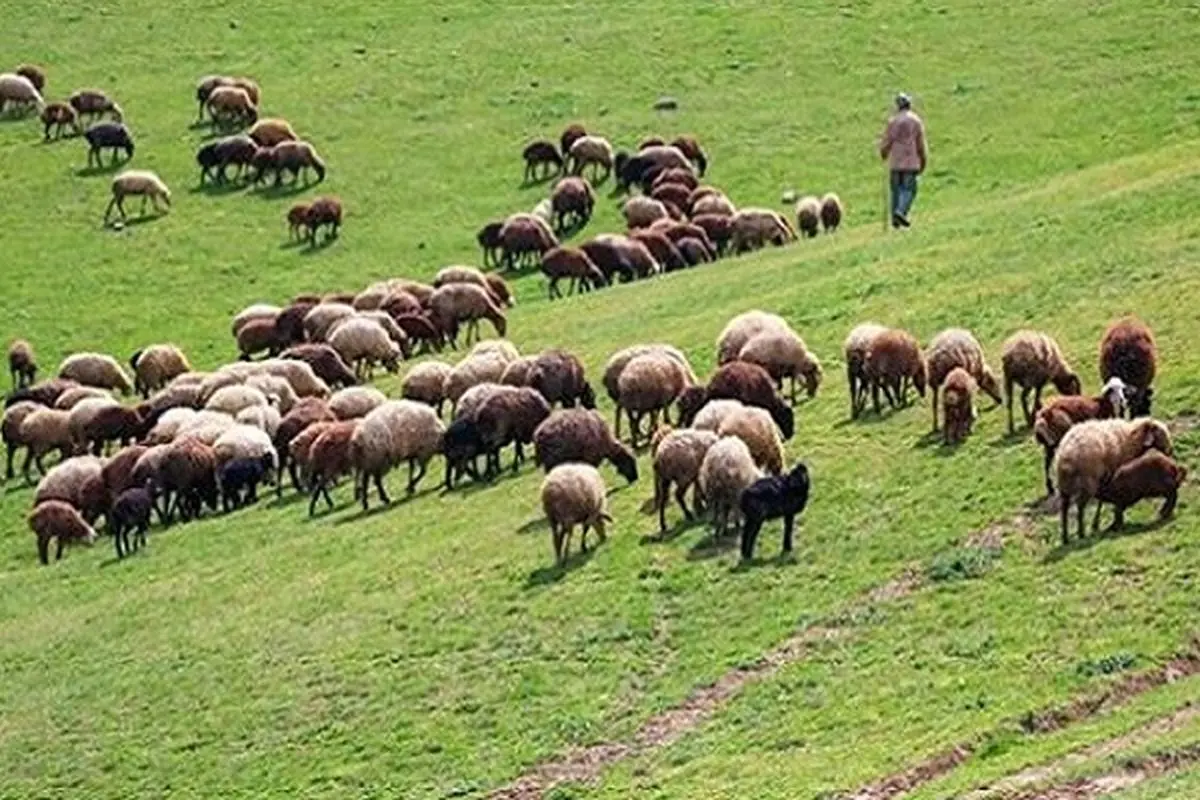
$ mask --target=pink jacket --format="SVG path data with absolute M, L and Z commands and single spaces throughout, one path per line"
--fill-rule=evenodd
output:
M 910 110 L 904 110 L 890 119 L 883 135 L 880 145 L 881 156 L 888 159 L 890 169 L 897 171 L 924 171 L 927 157 L 923 120 Z

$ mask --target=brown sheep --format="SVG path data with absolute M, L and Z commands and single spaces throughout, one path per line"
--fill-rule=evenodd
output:
M 324 240 L 328 241 L 337 237 L 343 216 L 343 206 L 339 198 L 332 196 L 322 196 L 313 200 L 308 211 L 306 223 L 308 228 L 308 241 L 315 246 L 317 231 L 324 226 L 329 226 Z
M 334 507 L 328 488 L 339 478 L 351 473 L 354 467 L 351 451 L 351 440 L 358 427 L 359 419 L 333 423 L 325 427 L 312 443 L 308 452 L 308 471 L 310 478 L 310 490 L 309 517 L 315 515 L 316 502 L 322 495 L 329 509 Z
M 510 443 L 514 444 L 514 456 L 511 469 L 515 475 L 524 459 L 524 445 L 531 444 L 536 430 L 550 415 L 551 409 L 545 398 L 533 389 L 522 387 L 512 391 L 495 393 L 483 402 L 474 416 L 474 422 L 487 456 L 486 478 L 490 480 L 500 473 L 500 450 Z
M 835 194 L 830 193 L 821 198 L 819 215 L 824 230 L 828 233 L 834 232 L 839 226 L 844 214 L 844 207 L 839 197 Z
M 522 153 L 525 164 L 524 181 L 528 184 L 533 184 L 539 180 L 543 180 L 561 172 L 563 168 L 563 159 L 553 143 L 545 140 L 536 140 L 525 147 Z
M 658 182 L 652 190 L 650 197 L 663 203 L 672 205 L 679 209 L 685 209 L 689 207 L 690 188 L 682 184 Z
M 551 406 L 559 404 L 564 408 L 574 407 L 577 403 L 587 409 L 595 409 L 596 403 L 594 391 L 586 379 L 584 366 L 578 357 L 564 350 L 552 349 L 543 352 L 532 360 L 525 384 L 539 392 Z
M 114 121 L 121 122 L 123 118 L 122 110 L 119 105 L 109 98 L 103 91 L 89 89 L 78 91 L 72 94 L 68 100 L 68 104 L 73 108 L 80 118 L 86 116 L 93 118 L 109 113 Z
M 694 386 L 683 391 L 678 400 L 681 426 L 690 426 L 698 413 L 708 401 L 718 399 L 734 399 L 751 406 L 756 406 L 769 412 L 784 438 L 790 440 L 794 434 L 794 412 L 777 394 L 774 381 L 766 370 L 757 365 L 739 361 L 732 361 L 720 367 L 710 379 L 707 387 Z
M 703 230 L 712 244 L 713 255 L 723 255 L 733 235 L 732 222 L 730 217 L 718 214 L 702 214 L 696 216 L 691 220 L 691 224 Z
M 550 197 L 553 216 L 553 224 L 556 230 L 561 231 L 566 230 L 570 227 L 583 227 L 588 223 L 592 215 L 595 203 L 595 195 L 591 186 L 585 178 L 574 176 L 568 176 L 557 183 Z
M 407 291 L 398 290 L 389 292 L 380 304 L 379 309 L 390 315 L 395 319 L 407 315 L 419 315 L 424 313 L 424 307 L 418 299 Z
M 568 126 L 563 132 L 560 137 L 560 152 L 564 154 L 569 153 L 572 145 L 579 139 L 587 135 L 587 130 L 581 125 L 576 123 Z
M 642 275 L 649 262 L 653 262 L 653 258 L 643 245 L 625 237 L 605 234 L 582 243 L 580 248 L 596 266 L 604 276 L 606 284 L 612 284 L 618 275 L 622 281 L 629 282 Z
M 44 126 L 44 140 L 49 141 L 51 129 L 55 128 L 55 140 L 62 137 L 64 129 L 69 128 L 77 135 L 82 135 L 82 129 L 79 123 L 77 111 L 68 104 L 61 102 L 54 102 L 46 105 L 41 112 L 40 118 Z
M 215 512 L 218 502 L 218 495 L 216 474 L 218 463 L 214 449 L 196 438 L 184 436 L 169 445 L 158 470 L 163 503 L 163 523 L 169 525 L 173 521 L 174 513 L 179 512 L 182 521 L 186 522 L 199 517 L 205 503 Z
M 353 386 L 358 383 L 354 373 L 334 348 L 325 343 L 305 343 L 290 347 L 279 354 L 279 358 L 301 361 L 308 364 L 316 375 L 332 388 Z
M 275 318 L 275 323 L 277 340 L 285 346 L 301 343 L 305 340 L 306 336 L 303 323 L 305 317 L 319 302 L 319 298 L 312 297 L 302 298 L 293 299 L 291 304 L 280 311 Z
M 977 340 L 969 331 L 959 328 L 943 330 L 932 339 L 926 353 L 927 376 L 932 395 L 933 430 L 938 431 L 938 415 L 940 386 L 953 368 L 962 367 L 975 379 L 980 389 L 987 394 L 998 404 L 1003 402 L 999 384 L 993 372 L 986 364 L 982 347 Z
M 276 451 L 281 478 L 285 468 L 291 476 L 293 485 L 298 492 L 302 489 L 296 463 L 291 459 L 291 444 L 302 432 L 319 423 L 337 421 L 336 416 L 323 399 L 310 397 L 303 399 L 283 416 L 272 438 Z M 282 494 L 282 478 L 276 484 L 277 496 Z
M 286 141 L 295 141 L 299 138 L 289 123 L 285 119 L 272 118 L 260 120 L 254 124 L 247 134 L 259 147 L 272 147 Z
M 689 135 L 683 135 L 670 142 L 672 146 L 684 154 L 695 166 L 700 177 L 704 176 L 708 165 L 708 160 L 704 151 L 694 137 Z
M 666 146 L 666 142 L 663 138 L 656 136 L 650 136 L 641 140 L 638 145 L 638 150 L 641 150 L 650 147 Z
M 316 173 L 318 183 L 324 180 L 327 172 L 325 163 L 311 143 L 299 140 L 295 141 L 287 140 L 271 148 L 270 168 L 275 174 L 275 185 L 280 186 L 284 172 L 291 172 L 292 182 L 294 185 L 309 168 Z M 261 169 L 255 180 L 256 182 L 264 176 Z
M 445 333 L 423 313 L 415 314 L 404 314 L 394 318 L 398 327 L 404 332 L 408 339 L 427 351 L 431 349 L 440 353 L 445 343 Z
M 945 445 L 958 444 L 970 434 L 976 415 L 974 404 L 974 398 L 977 388 L 974 378 L 961 367 L 956 367 L 947 376 L 942 386 L 943 413 L 944 419 L 943 432 Z
M 22 389 L 34 383 L 38 368 L 32 347 L 26 340 L 16 339 L 10 345 L 8 351 L 8 361 L 13 390 Z
M 1100 370 L 1101 380 L 1106 381 L 1113 377 L 1119 377 L 1131 390 L 1129 410 L 1133 417 L 1150 416 L 1153 393 L 1152 384 L 1156 374 L 1157 358 L 1157 348 L 1152 330 L 1136 317 L 1127 317 L 1113 323 L 1107 328 L 1100 345 Z
M 476 239 L 481 249 L 484 266 L 499 266 L 503 243 L 500 236 L 504 221 L 487 223 L 476 233 Z
M 236 337 L 240 360 L 248 361 L 256 354 L 266 351 L 270 357 L 275 357 L 288 344 L 280 338 L 276 325 L 276 320 L 270 319 L 254 319 L 241 326 Z
M 1123 416 L 1125 405 L 1125 386 L 1123 380 L 1114 377 L 1109 379 L 1097 397 L 1090 397 L 1075 395 L 1063 395 L 1052 398 L 1044 407 L 1037 410 L 1033 426 L 1035 439 L 1044 449 L 1044 473 L 1048 497 L 1054 495 L 1054 488 L 1050 473 L 1053 459 L 1060 441 L 1073 426 L 1084 421 L 1106 419 Z
M 612 431 L 598 412 L 584 409 L 567 409 L 554 412 L 534 431 L 535 463 L 548 472 L 558 465 L 573 462 L 580 462 L 597 466 L 607 459 L 630 484 L 638 480 L 637 460 L 632 451 L 616 439 Z
M 20 65 L 14 70 L 14 74 L 24 77 L 31 83 L 38 92 L 44 94 L 44 90 L 46 83 L 46 77 L 44 69 L 37 65 L 25 63 Z
M 514 269 L 518 264 L 534 256 L 539 257 L 559 244 L 547 224 L 532 215 L 514 215 L 506 220 L 501 230 L 500 235 L 502 253 L 501 262 L 505 270 Z
M 117 404 L 100 409 L 86 421 L 82 433 L 82 439 L 90 445 L 93 454 L 99 456 L 108 442 L 116 441 L 125 446 L 142 437 L 149 431 L 148 421 L 138 409 L 124 407 Z
M 656 175 L 651 186 L 651 191 L 663 184 L 674 184 L 683 186 L 688 189 L 689 196 L 680 207 L 684 209 L 690 208 L 691 198 L 689 194 L 700 185 L 692 169 L 669 168 L 663 170 Z
M 558 281 L 564 278 L 569 279 L 568 293 L 579 291 L 587 291 L 595 287 L 606 285 L 607 281 L 604 274 L 584 251 L 578 248 L 560 246 L 544 253 L 542 257 L 542 272 L 548 279 L 548 300 L 563 296 L 558 287 Z
M 1009 433 L 1014 433 L 1013 403 L 1015 386 L 1021 386 L 1021 400 L 1026 426 L 1032 426 L 1034 411 L 1041 406 L 1041 393 L 1046 383 L 1052 383 L 1061 395 L 1078 395 L 1081 391 L 1081 384 L 1078 376 L 1071 368 L 1054 339 L 1045 334 L 1025 329 L 1016 333 L 1005 342 L 1002 349 L 1002 367 L 1004 378 L 1004 390 L 1007 402 Z M 1034 395 L 1034 402 L 1031 409 L 1028 400 L 1031 391 Z
M 450 284 L 435 290 L 429 301 L 429 319 L 441 330 L 447 332 L 450 343 L 456 343 L 459 323 L 468 322 L 468 341 L 472 330 L 478 339 L 478 321 L 485 318 L 492 323 L 498 337 L 506 336 L 507 321 L 503 312 L 487 290 L 474 284 Z
M 926 362 L 922 356 L 917 340 L 905 330 L 891 329 L 880 332 L 872 337 L 867 347 L 867 354 L 862 367 L 862 378 L 871 389 L 875 413 L 881 413 L 879 394 L 882 389 L 890 405 L 895 408 L 907 405 L 907 394 L 910 381 L 921 397 L 925 397 L 927 376 Z
M 1187 469 L 1159 451 L 1152 450 L 1117 469 L 1109 480 L 1101 484 L 1100 489 L 1096 496 L 1097 508 L 1092 530 L 1098 530 L 1102 505 L 1108 503 L 1114 506 L 1114 519 L 1111 530 L 1120 530 L 1124 524 L 1124 511 L 1143 499 L 1164 498 L 1165 502 L 1159 513 L 1159 520 L 1169 519 L 1174 513 L 1179 489 L 1187 478 Z
M 666 272 L 682 269 L 689 265 L 679 250 L 673 242 L 660 232 L 647 229 L 630 231 L 629 238 L 642 243 L 650 252 Z
M 52 539 L 57 540 L 56 561 L 61 559 L 65 546 L 69 543 L 90 546 L 95 542 L 97 535 L 94 529 L 86 523 L 77 510 L 69 504 L 58 500 L 50 500 L 37 505 L 28 516 L 28 524 L 37 537 L 37 546 L 39 561 L 44 565 L 49 565 L 49 544 Z
M 296 203 L 288 211 L 286 215 L 286 219 L 289 229 L 289 240 L 300 240 L 303 236 L 302 231 L 307 225 L 308 213 L 310 209 L 310 204 L 306 203 Z
M 694 238 L 702 242 L 711 254 L 716 255 L 716 248 L 705 229 L 691 222 L 682 222 L 671 220 L 661 220 L 650 228 L 654 231 L 659 232 L 675 243 L 686 237 Z
M 701 241 L 692 237 L 683 237 L 674 244 L 689 267 L 711 262 L 713 258 Z

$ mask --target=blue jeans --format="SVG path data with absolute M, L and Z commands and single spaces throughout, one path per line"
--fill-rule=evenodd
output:
M 893 216 L 899 215 L 906 218 L 916 197 L 918 189 L 918 173 L 914 171 L 893 170 L 890 175 L 891 205 Z

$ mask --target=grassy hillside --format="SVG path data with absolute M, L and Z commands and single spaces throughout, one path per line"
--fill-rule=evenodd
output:
M 88 173 L 80 141 L 43 144 L 33 120 L 0 123 L 5 338 L 29 337 L 47 370 L 79 348 L 125 354 L 152 341 L 176 341 L 205 369 L 233 358 L 228 318 L 246 303 L 320 290 L 352 290 L 382 276 L 428 276 L 447 263 L 478 263 L 472 234 L 485 220 L 533 207 L 546 188 L 520 188 L 522 144 L 577 119 L 629 147 L 647 133 L 695 132 L 710 150 L 712 179 L 740 205 L 776 205 L 783 190 L 838 191 L 850 207 L 845 230 L 813 242 L 549 304 L 540 276 L 521 277 L 509 335 L 524 352 L 557 345 L 579 353 L 595 376 L 610 353 L 636 341 L 669 341 L 685 349 L 700 373 L 712 369 L 715 337 L 729 316 L 757 306 L 786 316 L 827 365 L 821 394 L 799 408 L 789 457 L 808 461 L 815 485 L 793 561 L 778 561 L 778 527 L 761 537 L 761 560 L 746 569 L 695 526 L 655 541 L 648 479 L 628 487 L 608 468 L 616 526 L 606 546 L 555 571 L 533 472 L 442 495 L 439 462 L 417 498 L 362 516 L 343 487 L 337 512 L 309 520 L 293 498 L 153 535 L 148 553 L 118 564 L 107 542 L 40 569 L 24 520 L 30 489 L 10 484 L 0 498 L 0 796 L 261 795 L 482 796 L 574 747 L 639 742 L 589 785 L 557 786 L 557 797 L 806 797 L 852 790 L 967 740 L 988 744 L 912 796 L 948 797 L 1151 721 L 1196 697 L 1196 678 L 1154 689 L 1050 734 L 1026 734 L 1016 720 L 1166 662 L 1195 632 L 1196 490 L 1186 488 L 1175 523 L 1150 528 L 1151 508 L 1135 510 L 1133 534 L 1058 548 L 1054 521 L 1026 509 L 1040 494 L 1041 453 L 1023 437 L 1006 437 L 1002 410 L 986 408 L 971 440 L 952 452 L 928 437 L 928 406 L 848 424 L 839 348 L 848 329 L 866 318 L 909 328 L 924 341 L 949 324 L 972 327 L 996 363 L 1004 337 L 1024 325 L 1052 331 L 1094 390 L 1096 344 L 1109 319 L 1134 311 L 1154 326 L 1162 356 L 1156 413 L 1175 422 L 1180 458 L 1194 466 L 1200 393 L 1196 264 L 1200 257 L 1200 98 L 1191 42 L 1198 11 L 1166 3 L 884 4 L 670 3 L 396 8 L 352 2 L 226 4 L 122 0 L 101 8 L 73 2 L 10 8 L 1 51 L 48 67 L 51 99 L 97 85 L 120 99 L 138 142 L 134 165 L 157 170 L 174 189 L 171 215 L 115 233 L 100 228 L 109 175 Z M 198 190 L 193 155 L 208 131 L 193 127 L 195 78 L 214 71 L 252 74 L 263 84 L 265 113 L 285 116 L 322 151 L 349 213 L 339 242 L 313 253 L 286 245 L 287 193 Z M 880 232 L 880 169 L 871 148 L 896 89 L 912 90 L 929 125 L 932 157 L 909 233 Z M 804 629 L 833 631 L 660 744 L 639 737 L 646 722 Z M 1130 788 L 1138 798 L 1187 796 L 1198 779 L 1188 766 Z M 585 235 L 619 228 L 616 200 L 605 197 Z M 678 113 L 650 110 L 663 93 L 679 98 Z M 1196 741 L 1194 724 L 1174 732 L 1176 746 Z M 868 592 L 908 574 L 903 591 Z M 1105 771 L 1103 758 L 1072 767 Z

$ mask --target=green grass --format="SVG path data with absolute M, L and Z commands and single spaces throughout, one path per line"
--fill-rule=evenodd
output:
M 925 341 L 948 324 L 971 326 L 996 361 L 1003 338 L 1022 325 L 1051 330 L 1095 389 L 1095 346 L 1108 319 L 1136 311 L 1156 329 L 1163 361 L 1156 402 L 1163 417 L 1200 409 L 1199 293 L 1200 98 L 1191 42 L 1198 11 L 1169 3 L 1092 4 L 1071 0 L 983 8 L 957 0 L 843 5 L 754 3 L 398 7 L 390 15 L 367 3 L 221 5 L 123 0 L 100 8 L 75 2 L 10 8 L 0 51 L 48 66 L 51 98 L 94 84 L 119 97 L 139 143 L 134 165 L 158 170 L 175 192 L 170 216 L 116 233 L 100 229 L 108 176 L 80 175 L 86 152 L 77 140 L 43 146 L 34 121 L 0 123 L 5 335 L 31 338 L 47 370 L 71 350 L 100 349 L 122 356 L 152 341 L 177 341 L 202 368 L 233 358 L 227 320 L 244 304 L 316 290 L 353 290 L 383 276 L 428 276 L 444 264 L 477 262 L 473 233 L 486 220 L 535 205 L 545 189 L 519 189 L 521 146 L 578 118 L 627 147 L 649 132 L 695 132 L 710 149 L 712 179 L 742 205 L 777 205 L 782 190 L 839 191 L 850 210 L 838 236 L 551 304 L 539 276 L 521 277 L 509 334 L 525 352 L 556 344 L 581 354 L 594 376 L 612 351 L 638 341 L 672 341 L 707 373 L 717 332 L 731 315 L 756 306 L 785 315 L 827 364 L 820 396 L 801 407 L 789 455 L 809 461 L 815 484 L 793 563 L 777 563 L 778 528 L 762 536 L 762 564 L 740 571 L 733 553 L 713 553 L 695 528 L 666 543 L 644 543 L 656 522 L 638 511 L 651 492 L 648 480 L 613 493 L 616 528 L 607 545 L 566 574 L 553 570 L 533 473 L 445 496 L 433 491 L 364 519 L 350 506 L 310 522 L 301 503 L 282 502 L 154 535 L 146 555 L 116 564 L 107 545 L 40 569 L 24 522 L 30 491 L 9 486 L 0 499 L 0 796 L 478 795 L 569 746 L 627 736 L 649 716 L 913 565 L 944 580 L 868 615 L 847 639 L 745 691 L 691 737 L 614 769 L 586 796 L 793 797 L 853 787 L 1034 709 L 1112 680 L 1093 665 L 1135 656 L 1134 670 L 1168 657 L 1194 629 L 1197 525 L 1189 487 L 1173 525 L 1059 552 L 1050 519 L 994 559 L 957 549 L 969 533 L 1010 515 L 1040 493 L 1040 455 L 1028 441 L 1006 439 L 1002 411 L 985 411 L 972 439 L 952 453 L 929 443 L 927 406 L 847 426 L 839 345 L 852 325 L 869 318 L 907 327 Z M 252 74 L 263 84 L 265 113 L 285 116 L 322 151 L 349 212 L 340 241 L 312 255 L 285 245 L 287 196 L 196 192 L 193 81 L 214 70 Z M 880 169 L 871 151 L 891 92 L 913 90 L 928 121 L 933 155 L 911 233 L 879 233 Z M 948 780 L 950 792 L 1106 735 L 1195 691 L 1194 681 L 1173 687 L 1105 723 L 1050 737 L 1007 740 Z M 616 203 L 605 196 L 588 233 L 618 229 Z M 661 93 L 680 98 L 675 115 L 650 110 Z M 1180 439 L 1181 458 L 1194 465 L 1196 433 Z

